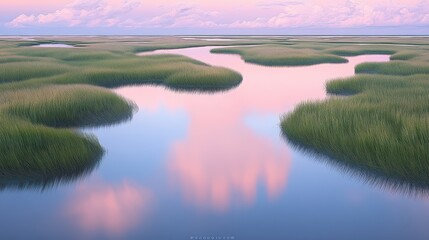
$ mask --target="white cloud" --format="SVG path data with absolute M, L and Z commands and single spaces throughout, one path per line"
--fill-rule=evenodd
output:
M 122 21 L 125 21 L 127 13 L 131 12 L 140 4 L 138 1 L 130 0 L 86 0 L 78 0 L 63 8 L 50 13 L 34 15 L 35 14 L 29 15 L 22 14 L 17 17 L 8 23 L 7 26 L 12 28 L 23 27 L 27 27 L 51 24 L 64 24 L 68 26 L 85 26 L 89 27 L 106 26 L 113 26 L 118 24 Z
M 367 1 L 349 0 L 309 0 L 300 2 L 292 1 L 278 1 L 263 5 L 263 7 L 281 7 L 281 12 L 271 17 L 261 18 L 259 17 L 252 20 L 242 21 L 239 20 L 231 24 L 230 27 L 254 28 L 265 27 L 277 28 L 292 27 L 350 27 L 373 26 L 390 26 L 413 25 L 420 25 L 429 24 L 429 0 L 412 1 L 392 0 L 381 0 L 377 1 L 371 0 Z
M 220 13 L 215 11 L 205 11 L 197 7 L 190 5 L 177 5 L 172 7 L 172 9 L 164 13 L 154 17 L 144 20 L 137 20 L 129 19 L 120 24 L 123 26 L 131 28 L 150 27 L 154 28 L 155 27 L 169 28 L 180 27 L 217 27 L 220 25 L 211 20 L 220 15 Z
M 233 12 L 208 11 L 206 6 L 202 3 L 198 5 L 180 4 L 166 5 L 161 7 L 162 3 L 157 7 L 152 4 L 151 8 L 147 8 L 137 0 L 78 0 L 63 8 L 49 13 L 28 15 L 21 14 L 7 24 L 9 28 L 43 26 L 49 25 L 68 26 L 96 27 L 149 28 L 276 28 L 299 27 L 346 27 L 385 26 L 421 25 L 429 25 L 429 0 L 307 0 L 303 1 L 293 0 L 287 0 L 261 1 L 249 7 L 253 11 Z M 153 11 L 157 12 L 157 16 L 149 17 Z

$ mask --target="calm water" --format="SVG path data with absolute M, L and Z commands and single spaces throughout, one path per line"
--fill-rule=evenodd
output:
M 190 37 L 186 37 L 181 39 L 188 40 L 193 40 L 210 41 L 237 41 L 242 39 L 237 39 L 221 38 L 200 38 Z
M 132 121 L 116 126 L 83 130 L 96 135 L 107 152 L 100 165 L 91 175 L 74 182 L 41 191 L 36 189 L 20 190 L 5 190 L 0 193 L 0 239 L 174 239 L 195 239 L 206 237 L 231 237 L 242 240 L 253 239 L 428 239 L 429 201 L 423 197 L 416 198 L 368 184 L 362 179 L 343 172 L 325 162 L 301 152 L 288 145 L 280 135 L 280 117 L 293 109 L 300 102 L 325 98 L 325 81 L 335 78 L 353 75 L 355 65 L 362 62 L 388 60 L 388 56 L 363 56 L 350 58 L 349 64 L 328 64 L 306 67 L 264 67 L 245 63 L 236 55 L 211 55 L 208 47 L 199 48 L 164 51 L 163 52 L 184 54 L 210 64 L 228 67 L 242 73 L 244 80 L 240 86 L 227 92 L 212 94 L 178 93 L 154 86 L 127 87 L 114 90 L 119 94 L 135 102 L 139 108 Z
M 41 44 L 33 46 L 33 47 L 44 48 L 74 48 L 74 46 L 66 44 L 52 43 L 54 44 Z

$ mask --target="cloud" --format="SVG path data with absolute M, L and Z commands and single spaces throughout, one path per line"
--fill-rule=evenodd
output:
M 126 20 L 126 15 L 140 5 L 139 1 L 130 0 L 87 0 L 89 1 L 82 0 L 78 0 L 60 9 L 50 13 L 34 15 L 36 14 L 28 15 L 22 14 L 6 24 L 9 27 L 13 28 L 24 27 L 41 26 L 51 24 L 60 24 L 68 26 L 84 26 L 88 27 L 109 26 L 117 25 L 121 22 Z
M 291 5 L 298 5 L 302 3 L 299 1 L 267 1 L 262 1 L 258 3 L 257 6 L 265 8 L 270 8 L 281 7 Z
M 195 28 L 204 29 L 208 28 L 217 29 L 227 28 L 231 29 L 238 28 L 244 29 L 261 28 L 287 28 L 291 27 L 342 28 L 376 26 L 424 26 L 429 24 L 429 0 L 308 0 L 304 1 L 292 0 L 276 0 L 272 1 L 262 0 L 251 4 L 241 11 L 224 11 L 215 9 L 224 9 L 228 6 L 217 7 L 203 3 L 195 4 L 163 4 L 164 0 L 159 0 L 158 6 L 155 2 L 144 5 L 137 0 L 78 0 L 60 9 L 46 14 L 21 14 L 5 25 L 11 28 L 46 26 L 50 25 L 61 26 L 99 27 L 142 28 Z
M 282 7 L 281 12 L 274 16 L 263 18 L 258 17 L 252 20 L 242 21 L 239 20 L 231 24 L 230 27 L 237 28 L 252 28 L 267 27 L 274 28 L 297 27 L 354 27 L 377 26 L 429 25 L 429 2 L 426 0 L 416 1 L 390 0 L 370 1 L 346 0 L 328 0 L 324 1 L 318 0 L 310 0 L 301 2 L 279 1 L 264 4 L 262 7 Z
M 216 11 L 206 11 L 202 9 L 192 5 L 176 5 L 170 10 L 166 12 L 156 16 L 149 19 L 139 21 L 130 19 L 122 24 L 122 26 L 132 28 L 137 28 L 148 27 L 155 28 L 159 27 L 164 28 L 189 27 L 199 28 L 210 27 L 219 27 L 219 24 L 215 23 L 212 19 L 213 19 L 220 15 L 220 13 Z

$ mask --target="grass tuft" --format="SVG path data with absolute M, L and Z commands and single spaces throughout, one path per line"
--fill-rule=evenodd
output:
M 355 68 L 355 72 L 359 74 L 363 73 L 370 74 L 398 75 L 403 76 L 421 74 L 429 74 L 429 63 L 410 63 L 399 61 L 393 61 L 395 62 L 383 63 L 364 63 L 360 64 Z

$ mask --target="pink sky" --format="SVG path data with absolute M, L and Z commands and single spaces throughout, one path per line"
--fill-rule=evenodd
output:
M 98 29 L 103 28 L 128 29 L 224 29 L 226 32 L 231 29 L 276 29 L 299 28 L 343 28 L 408 26 L 429 27 L 429 0 L 309 0 L 305 1 L 289 0 L 284 1 L 280 0 L 190 0 L 186 1 L 164 0 L 151 1 L 129 0 L 58 0 L 54 1 L 42 0 L 38 1 L 22 0 L 0 2 L 2 29 L 11 31 L 15 29 L 25 29 L 29 30 L 48 28 Z

